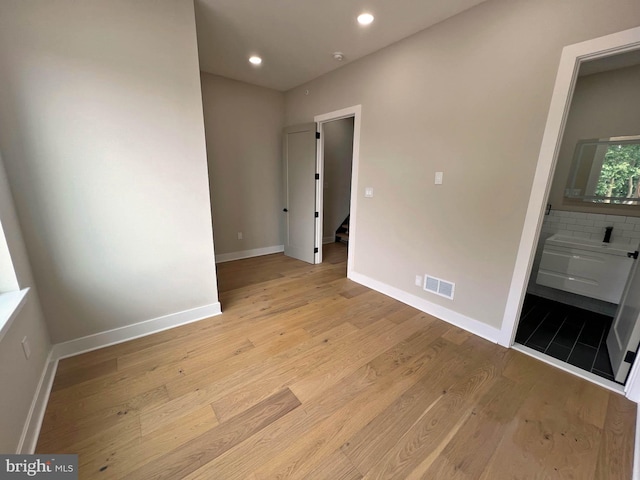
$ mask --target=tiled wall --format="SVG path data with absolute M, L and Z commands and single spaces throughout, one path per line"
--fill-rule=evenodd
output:
M 552 234 L 559 233 L 563 235 L 587 238 L 601 241 L 605 234 L 605 227 L 613 226 L 611 243 L 637 244 L 640 240 L 640 217 L 598 214 L 552 210 L 544 219 L 541 237 L 546 238 Z
M 603 240 L 606 227 L 613 226 L 611 242 L 616 243 L 630 244 L 630 248 L 636 248 L 640 239 L 640 217 L 632 217 L 613 215 L 584 213 L 552 210 L 549 215 L 545 215 L 541 232 L 527 289 L 529 293 L 610 316 L 615 314 L 615 305 L 563 291 L 539 285 L 535 283 L 545 240 L 552 235 L 558 233 L 563 235 L 594 239 L 599 241 Z

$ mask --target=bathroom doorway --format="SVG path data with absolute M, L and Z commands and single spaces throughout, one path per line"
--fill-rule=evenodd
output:
M 616 156 L 623 151 L 640 149 L 640 119 L 634 106 L 640 98 L 640 51 L 636 50 L 580 63 L 562 137 L 558 145 L 557 159 L 546 201 L 547 206 L 540 233 L 515 337 L 519 349 L 538 356 L 546 357 L 550 364 L 564 363 L 569 370 L 581 369 L 582 375 L 611 387 L 624 384 L 640 340 L 632 335 L 634 321 L 622 318 L 629 315 L 628 309 L 621 308 L 627 298 L 625 288 L 635 269 L 633 257 L 640 245 L 640 188 L 640 155 L 625 164 Z M 616 330 L 610 335 L 612 324 L 624 320 L 631 346 L 622 360 Z M 609 262 L 608 257 L 617 262 L 615 269 L 593 272 Z M 627 302 L 640 296 L 640 292 L 630 291 Z M 621 184 L 620 192 L 614 189 L 616 182 Z M 611 345 L 615 346 L 617 352 L 608 352 Z M 612 366 L 610 353 L 615 353 Z

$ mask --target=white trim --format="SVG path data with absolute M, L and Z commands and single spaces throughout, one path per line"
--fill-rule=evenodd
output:
M 320 139 L 316 143 L 316 166 L 315 170 L 318 175 L 318 179 L 315 183 L 315 210 L 318 214 L 315 223 L 315 234 L 314 245 L 317 249 L 314 256 L 314 264 L 318 264 L 322 263 L 323 253 L 323 249 L 320 248 L 323 243 L 324 208 L 324 145 L 325 135 L 323 123 L 319 123 L 314 119 L 316 123 L 316 132 L 320 134 Z
M 633 461 L 632 480 L 640 480 L 640 413 L 637 409 L 636 415 L 635 436 Z
M 29 454 L 34 453 L 57 369 L 59 360 L 109 346 L 149 335 L 221 314 L 220 302 L 168 315 L 84 337 L 53 345 L 50 351 L 21 434 L 16 453 Z
M 335 234 L 334 236 L 330 236 L 324 237 L 322 239 L 322 244 L 334 243 L 335 241 Z
M 356 272 L 351 272 L 350 279 L 354 281 L 395 299 L 399 301 L 456 326 L 496 344 L 501 330 L 447 308 L 401 290 Z
M 57 360 L 142 337 L 221 314 L 220 302 L 179 312 L 102 332 L 61 343 L 55 344 L 52 350 L 52 359 Z
M 17 449 L 16 453 L 21 454 L 33 454 L 35 451 L 42 424 L 56 373 L 58 364 L 58 359 L 52 359 L 53 351 L 53 347 L 50 351 L 45 365 L 29 411 Z
M 536 350 L 521 344 L 515 344 L 511 347 L 515 350 L 555 367 L 598 385 L 606 389 L 624 396 L 624 390 L 623 386 L 612 381 L 607 380 L 592 373 L 581 369 L 575 366 L 552 357 L 544 354 Z
M 638 377 L 640 376 L 640 362 L 636 361 L 632 365 L 624 387 L 626 397 L 634 402 L 639 403 L 640 401 L 640 382 Z
M 273 246 L 248 250 L 215 255 L 215 259 L 216 263 L 222 263 L 242 259 L 266 255 L 276 253 L 280 253 L 284 251 L 284 245 L 277 245 Z
M 351 278 L 354 266 L 355 249 L 357 236 L 357 212 L 358 184 L 360 141 L 362 109 L 361 105 L 356 105 L 331 112 L 315 116 L 314 120 L 318 125 L 318 129 L 321 133 L 321 142 L 317 149 L 317 170 L 320 175 L 319 185 L 323 185 L 324 179 L 324 168 L 323 147 L 324 139 L 323 124 L 327 122 L 352 117 L 354 118 L 352 164 L 351 181 L 350 216 L 347 267 L 347 277 Z M 323 214 L 322 201 L 323 188 L 317 188 L 316 201 L 319 206 L 319 217 L 317 225 L 322 225 Z M 321 248 L 316 255 L 316 263 L 321 263 L 322 259 Z M 317 233 L 317 238 L 321 239 L 322 232 Z
M 507 347 L 513 345 L 522 306 L 544 215 L 544 208 L 551 182 L 580 64 L 585 61 L 640 49 L 640 26 L 620 32 L 568 46 L 563 49 L 544 134 L 516 260 L 499 339 L 500 344 Z M 634 362 L 624 389 L 626 397 L 636 402 L 640 401 L 640 362 Z
M 2 340 L 10 328 L 14 320 L 24 304 L 29 287 L 24 289 L 0 294 L 0 342 Z
M 608 56 L 640 48 L 640 26 L 631 29 L 565 47 L 562 53 L 544 133 L 528 206 L 503 319 L 499 343 L 507 348 L 513 344 L 522 305 L 540 231 L 546 202 L 572 96 L 580 63 L 584 61 Z

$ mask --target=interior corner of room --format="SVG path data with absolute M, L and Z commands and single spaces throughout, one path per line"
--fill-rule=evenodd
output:
M 504 347 L 513 347 L 639 401 L 640 379 L 632 363 L 640 341 L 640 279 L 632 253 L 640 240 L 640 208 L 636 201 L 597 193 L 608 146 L 633 143 L 615 138 L 639 135 L 640 58 L 620 64 L 613 58 L 640 49 L 640 11 L 633 0 L 582 0 L 523 2 L 489 0 L 328 73 L 279 90 L 209 72 L 200 58 L 196 16 L 202 3 L 144 0 L 131 3 L 61 0 L 49 5 L 41 1 L 0 3 L 0 234 L 0 270 L 13 273 L 7 284 L 0 275 L 0 291 L 31 289 L 0 342 L 1 419 L 0 452 L 28 452 L 34 449 L 58 359 L 221 314 L 216 264 L 280 252 L 313 263 L 322 262 L 323 245 L 337 241 L 348 245 L 348 278 Z M 592 60 L 588 55 L 563 65 L 561 55 L 582 42 L 617 34 L 619 46 L 594 70 L 581 70 Z M 589 139 L 601 156 L 573 169 L 576 145 Z M 638 192 L 638 176 L 625 176 L 629 192 Z M 287 157 L 302 152 L 307 164 L 287 163 Z M 554 88 L 559 63 L 568 80 Z M 571 93 L 570 108 L 559 100 L 562 87 Z M 584 271 L 584 262 L 599 266 L 596 273 Z M 583 175 L 586 187 L 574 182 Z

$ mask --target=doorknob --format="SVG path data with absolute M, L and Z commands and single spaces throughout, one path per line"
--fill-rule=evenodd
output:
M 285 208 L 284 207 L 283 212 L 288 212 L 288 210 L 289 209 Z

